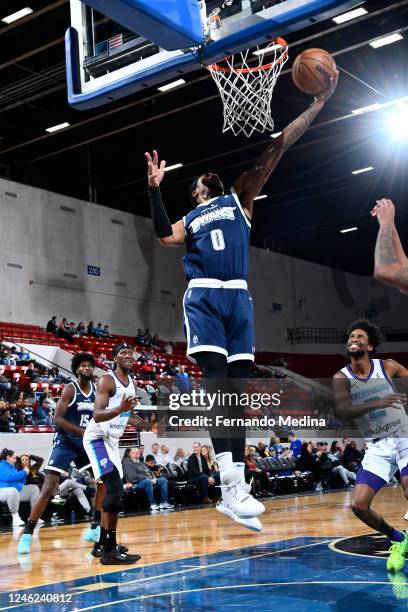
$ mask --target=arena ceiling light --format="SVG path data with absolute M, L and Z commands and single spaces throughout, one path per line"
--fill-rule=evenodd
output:
M 262 194 L 257 196 L 254 198 L 254 202 L 256 200 L 264 199 L 268 197 L 268 195 L 266 194 Z
M 162 86 L 158 87 L 158 90 L 162 92 L 165 92 L 186 83 L 186 81 L 182 78 Z
M 69 127 L 71 125 L 67 122 L 65 122 L 45 129 L 46 132 L 51 133 L 64 129 L 67 127 Z
M 7 24 L 9 24 L 22 18 L 28 15 L 29 14 L 33 13 L 33 9 L 29 8 L 30 7 L 26 7 L 22 9 L 1 19 L 1 21 Z
M 359 108 L 355 109 L 351 111 L 354 114 L 361 114 L 374 111 L 379 109 L 382 106 L 378 103 L 374 103 L 374 104 Z
M 178 163 L 168 166 L 165 167 L 164 170 L 166 172 L 173 170 L 174 170 L 183 166 L 183 164 L 181 163 Z
M 404 38 L 403 37 L 402 34 L 398 33 L 394 33 L 380 38 L 372 41 L 368 44 L 373 48 L 376 49 L 386 45 L 391 44 L 400 40 Z
M 352 171 L 352 174 L 355 175 L 363 173 L 370 171 L 371 171 L 375 168 L 371 166 L 370 166 L 368 167 L 367 167 L 359 169 Z
M 360 7 L 337 16 L 332 19 L 336 24 L 341 24 L 366 14 L 369 12 L 365 9 L 366 8 Z
M 386 118 L 387 132 L 392 136 L 393 140 L 398 141 L 404 141 L 408 140 L 408 104 L 401 104 L 396 108 L 391 110 L 393 112 L 388 113 Z
M 279 137 L 282 133 L 283 132 L 277 132 L 270 135 L 271 138 L 275 138 Z
M 358 230 L 358 227 L 349 227 L 351 228 L 347 228 L 340 230 L 340 233 L 344 234 L 347 233 Z

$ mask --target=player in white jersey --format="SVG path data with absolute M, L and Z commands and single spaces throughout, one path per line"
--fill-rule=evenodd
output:
M 100 560 L 103 565 L 120 564 L 131 564 L 138 560 L 141 556 L 127 554 L 127 549 L 116 544 L 116 530 L 120 508 L 120 502 L 123 492 L 123 473 L 119 451 L 119 441 L 128 423 L 134 425 L 140 429 L 150 429 L 149 424 L 132 413 L 137 404 L 136 389 L 133 379 L 129 376 L 134 364 L 134 356 L 131 347 L 125 343 L 121 343 L 113 348 L 113 357 L 115 364 L 115 370 L 106 374 L 99 380 L 94 409 L 94 415 L 87 426 L 83 440 L 84 447 L 88 455 L 95 477 L 103 479 L 106 489 L 106 494 L 103 504 L 103 512 L 101 520 L 101 530 L 99 543 L 102 547 Z
M 351 508 L 354 514 L 367 525 L 387 536 L 391 541 L 390 554 L 387 560 L 387 571 L 399 571 L 404 567 L 405 553 L 408 549 L 408 533 L 395 529 L 386 522 L 383 517 L 371 508 L 371 504 L 377 492 L 392 479 L 396 471 L 400 469 L 402 489 L 408 500 L 408 419 L 404 405 L 408 396 L 396 392 L 392 378 L 408 378 L 408 369 L 392 359 L 383 360 L 372 358 L 381 340 L 381 333 L 379 328 L 366 319 L 360 319 L 351 324 L 348 331 L 347 352 L 351 363 L 335 374 L 333 384 L 337 406 L 337 416 L 341 419 L 354 422 L 368 443 L 368 447 L 357 475 L 356 485 L 353 490 L 351 500 Z

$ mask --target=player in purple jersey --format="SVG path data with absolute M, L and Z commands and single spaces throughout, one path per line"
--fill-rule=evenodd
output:
M 161 199 L 160 186 L 164 176 L 166 161 L 159 162 L 157 151 L 145 154 L 148 166 L 148 191 L 154 228 L 161 245 L 166 247 L 186 245 L 186 255 L 183 260 L 188 286 L 183 302 L 188 357 L 197 362 L 202 371 L 207 392 L 218 392 L 222 381 L 229 378 L 228 391 L 239 391 L 243 379 L 249 378 L 254 356 L 254 333 L 252 299 L 247 289 L 247 277 L 250 241 L 250 226 L 254 199 L 260 192 L 286 150 L 300 138 L 334 92 L 338 77 L 338 72 L 326 91 L 316 97 L 308 109 L 284 129 L 281 135 L 268 145 L 251 169 L 239 176 L 228 194 L 224 194 L 224 185 L 216 173 L 209 172 L 198 177 L 190 187 L 190 199 L 195 208 L 182 219 L 171 225 Z M 210 433 L 220 471 L 223 500 L 216 509 L 251 530 L 260 531 L 262 527 L 258 517 L 264 510 L 264 506 L 250 495 L 244 476 L 245 429 L 237 427 L 230 433 L 210 427 Z M 241 415 L 241 407 L 237 405 L 227 407 L 213 406 L 211 417 L 221 415 L 233 418 Z

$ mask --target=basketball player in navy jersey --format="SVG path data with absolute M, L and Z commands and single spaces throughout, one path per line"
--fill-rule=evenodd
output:
M 407 398 L 405 394 L 396 393 L 392 378 L 408 378 L 408 369 L 392 359 L 382 360 L 373 358 L 376 349 L 381 341 L 381 333 L 379 328 L 368 320 L 361 319 L 351 323 L 348 332 L 347 352 L 351 362 L 334 375 L 333 384 L 337 406 L 337 416 L 347 421 L 353 421 L 368 444 L 351 497 L 351 509 L 360 520 L 373 529 L 387 536 L 391 540 L 390 554 L 387 560 L 387 571 L 401 571 L 405 563 L 405 553 L 408 549 L 408 533 L 397 530 L 388 524 L 379 513 L 371 508 L 372 501 L 379 490 L 390 481 L 399 468 L 401 476 L 401 484 L 406 498 L 408 499 L 408 417 L 403 406 Z
M 56 431 L 51 452 L 45 467 L 45 480 L 40 495 L 32 509 L 29 518 L 19 542 L 18 549 L 18 554 L 28 554 L 30 550 L 33 532 L 40 517 L 59 482 L 61 475 L 68 472 L 72 461 L 79 470 L 90 467 L 90 462 L 83 446 L 83 437 L 85 429 L 93 414 L 96 391 L 95 386 L 92 381 L 95 364 L 94 358 L 91 354 L 81 353 L 72 357 L 71 366 L 72 372 L 78 378 L 66 385 L 57 404 L 54 419 Z M 103 486 L 99 486 L 99 498 L 104 496 Z
M 236 379 L 229 383 L 229 391 L 241 387 L 237 380 L 249 378 L 254 356 L 254 330 L 252 300 L 247 288 L 251 220 L 254 198 L 258 195 L 286 150 L 300 138 L 331 96 L 337 84 L 338 73 L 326 91 L 318 96 L 307 110 L 284 129 L 283 133 L 269 144 L 251 169 L 241 175 L 235 182 L 229 193 L 224 193 L 224 186 L 217 174 L 209 172 L 198 177 L 190 187 L 191 204 L 196 207 L 181 220 L 171 225 L 164 208 L 159 187 L 164 175 L 165 161 L 159 161 L 157 152 L 147 153 L 149 197 L 154 228 L 161 245 L 166 247 L 186 245 L 187 253 L 183 260 L 188 286 L 184 299 L 184 317 L 187 339 L 187 355 L 196 361 L 203 373 L 207 390 L 216 391 L 220 389 L 219 380 Z M 244 465 L 245 429 L 235 428 L 234 435 L 209 429 L 220 471 L 223 500 L 217 509 L 248 528 L 258 531 L 263 528 L 257 516 L 264 511 L 264 506 L 250 495 L 244 477 Z M 241 416 L 240 406 L 225 408 L 216 405 L 210 415 Z

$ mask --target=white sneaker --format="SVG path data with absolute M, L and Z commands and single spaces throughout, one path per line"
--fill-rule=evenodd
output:
M 162 502 L 159 507 L 161 508 L 159 509 L 173 509 L 174 507 L 175 506 L 171 504 L 168 502 Z
M 18 513 L 16 513 L 12 515 L 12 526 L 24 526 L 25 524 L 25 523 L 21 518 Z
M 42 519 L 40 517 L 37 521 L 37 524 L 41 524 L 40 525 L 45 523 L 46 522 Z
M 408 521 L 408 511 L 407 511 L 404 516 L 403 518 Z
M 223 502 L 223 506 L 232 511 L 234 515 L 240 518 L 252 518 L 262 514 L 265 510 L 264 505 L 249 494 L 250 486 L 241 479 L 234 481 L 232 476 L 231 478 L 232 482 L 228 482 L 229 479 L 225 479 L 221 485 Z
M 159 505 L 158 505 L 154 503 L 155 504 L 150 504 L 150 509 L 151 511 L 155 511 L 159 510 Z
M 263 527 L 261 521 L 256 517 L 248 518 L 238 517 L 230 508 L 226 507 L 222 501 L 217 503 L 216 508 L 219 512 L 233 519 L 237 523 L 251 530 L 256 532 L 260 532 Z

